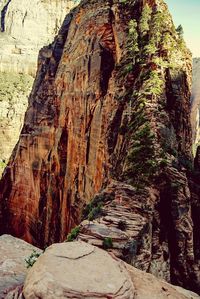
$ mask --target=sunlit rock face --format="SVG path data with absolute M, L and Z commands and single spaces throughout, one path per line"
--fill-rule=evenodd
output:
M 88 217 L 94 215 L 103 204 L 105 214 L 99 216 L 100 220 L 93 223 L 92 227 L 84 226 L 81 233 L 84 241 L 95 241 L 101 246 L 105 234 L 112 237 L 115 241 L 114 247 L 115 254 L 141 269 L 172 282 L 200 292 L 199 269 L 199 246 L 198 219 L 199 212 L 196 186 L 191 193 L 188 182 L 192 161 L 191 149 L 192 141 L 190 118 L 190 109 L 192 58 L 181 37 L 177 34 L 170 15 L 163 0 L 129 1 L 122 3 L 117 0 L 110 1 L 100 0 L 85 0 L 67 16 L 60 31 L 51 46 L 43 48 L 39 54 L 38 69 L 19 142 L 14 151 L 0 183 L 0 231 L 11 233 L 32 243 L 44 247 L 51 243 L 64 240 L 68 232 L 82 221 L 83 207 L 98 195 L 96 210 L 90 211 Z M 127 219 L 127 232 L 122 233 L 118 221 Z
M 191 106 L 192 104 L 191 111 L 191 117 L 193 136 L 193 149 L 194 153 L 196 152 L 196 148 L 200 143 L 200 58 L 194 58 L 193 61 L 193 80 L 192 89 Z
M 0 73 L 0 141 L 0 177 L 18 140 L 20 132 L 22 128 L 24 120 L 24 115 L 27 108 L 28 102 L 28 97 L 30 93 L 33 82 L 33 77 L 27 74 L 19 74 L 12 72 L 14 73 Z
M 0 72 L 8 72 L 12 71 L 26 73 L 26 74 L 35 75 L 37 64 L 38 51 L 42 46 L 47 45 L 51 42 L 61 25 L 66 14 L 74 5 L 74 1 L 70 0 L 49 0 L 42 1 L 32 0 L 5 0 L 0 2 L 0 9 L 1 13 L 0 20 L 1 31 L 0 36 Z
M 74 1 L 68 0 L 62 0 L 58 1 L 54 0 L 47 1 L 25 0 L 4 0 L 0 2 L 0 141 L 0 177 L 17 142 L 23 125 L 24 115 L 28 105 L 28 97 L 31 91 L 32 84 L 36 73 L 38 53 L 41 47 L 50 43 L 54 38 L 63 22 L 65 15 L 74 5 Z

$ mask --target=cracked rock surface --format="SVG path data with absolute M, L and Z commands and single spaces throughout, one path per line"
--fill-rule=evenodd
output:
M 25 284 L 23 293 L 25 297 L 30 299 L 35 298 L 108 298 L 134 298 L 134 287 L 126 269 L 122 262 L 114 259 L 106 252 L 86 243 L 79 241 L 69 243 L 55 244 L 49 247 L 44 254 L 40 257 L 35 265 L 28 274 Z
M 46 298 L 44 299 L 63 298 L 88 298 L 90 299 L 98 298 L 145 299 L 195 299 L 200 297 L 194 293 L 173 286 L 148 274 L 134 268 L 115 258 L 107 252 L 100 249 L 94 246 L 81 241 L 74 241 L 74 242 L 55 244 L 49 247 L 44 254 L 40 256 L 35 264 L 29 272 L 25 282 L 23 293 L 25 299 Z
M 179 39 L 164 0 L 128 1 L 125 5 L 117 0 L 83 0 L 67 17 L 53 43 L 40 51 L 37 75 L 34 84 L 19 141 L 0 181 L 0 233 L 8 233 L 41 247 L 65 240 L 68 233 L 82 221 L 82 213 L 86 205 L 92 202 L 99 193 L 104 214 L 100 219 L 100 225 L 85 226 L 81 236 L 82 240 L 95 240 L 95 245 L 107 235 L 113 237 L 114 249 L 118 256 L 126 256 L 132 265 L 173 283 L 200 293 L 200 284 L 199 269 L 200 261 L 199 246 L 200 242 L 199 227 L 199 179 L 195 176 L 195 187 L 188 179 L 192 163 L 191 150 L 192 140 L 190 123 L 191 57 L 189 52 Z M 139 54 L 129 49 L 129 33 L 130 18 L 137 27 L 133 30 L 138 39 Z M 140 26 L 143 22 L 146 8 L 150 11 L 148 33 L 146 38 Z M 119 231 L 120 218 L 127 223 L 126 233 Z M 151 54 L 152 43 L 157 48 L 156 53 Z M 109 188 L 113 194 L 108 204 L 106 199 L 110 193 Z M 158 33 L 158 41 L 153 40 Z M 170 46 L 166 41 L 170 38 Z

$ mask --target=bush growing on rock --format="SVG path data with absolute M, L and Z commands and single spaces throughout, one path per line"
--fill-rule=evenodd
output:
M 73 241 L 74 240 L 75 240 L 78 235 L 80 231 L 80 226 L 76 226 L 76 227 L 72 229 L 70 233 L 68 234 L 67 239 L 66 241 L 69 242 Z
M 111 237 L 107 237 L 103 240 L 103 244 L 102 244 L 104 249 L 106 250 L 109 249 L 113 248 L 113 242 Z
M 26 265 L 27 269 L 28 268 L 32 267 L 37 260 L 38 258 L 41 254 L 42 253 L 39 253 L 35 250 L 34 249 L 30 256 L 25 259 Z

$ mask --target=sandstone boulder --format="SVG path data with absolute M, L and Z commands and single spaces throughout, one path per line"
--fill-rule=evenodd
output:
M 46 298 L 44 299 L 67 298 L 103 298 L 152 299 L 192 299 L 199 298 L 199 296 L 191 292 L 177 288 L 163 281 L 159 280 L 152 275 L 144 273 L 134 268 L 115 258 L 107 252 L 87 243 L 80 241 L 56 244 L 49 247 L 45 252 L 37 261 L 27 275 L 23 292 L 25 299 Z
M 34 249 L 40 252 L 40 250 L 22 240 L 13 237 L 8 235 L 2 235 L 0 238 L 0 297 L 1 299 L 6 297 L 7 292 L 13 289 L 18 289 L 19 292 L 22 285 L 27 271 L 25 262 L 25 258 L 27 258 L 32 253 Z

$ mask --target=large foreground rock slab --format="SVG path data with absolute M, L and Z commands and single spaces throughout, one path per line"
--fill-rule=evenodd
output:
M 0 299 L 5 298 L 8 291 L 16 288 L 22 285 L 24 281 L 27 271 L 25 262 L 25 258 L 27 258 L 32 253 L 34 249 L 40 252 L 40 250 L 22 240 L 18 239 L 8 235 L 2 235 L 0 238 Z
M 24 293 L 25 298 L 31 299 L 36 298 L 104 298 L 133 298 L 134 288 L 129 275 L 123 263 L 115 260 L 106 252 L 86 243 L 78 241 L 70 243 L 54 244 L 40 257 L 38 261 L 30 271 L 25 282 Z
M 159 280 L 152 275 L 143 272 L 134 268 L 115 258 L 107 252 L 87 243 L 79 241 L 68 243 L 54 244 L 47 249 L 44 254 L 39 257 L 37 261 L 27 275 L 23 292 L 25 299 L 46 298 L 44 299 L 67 298 L 102 298 L 151 299 L 191 299 L 200 298 L 199 296 L 191 292 L 173 286 L 163 281 Z

